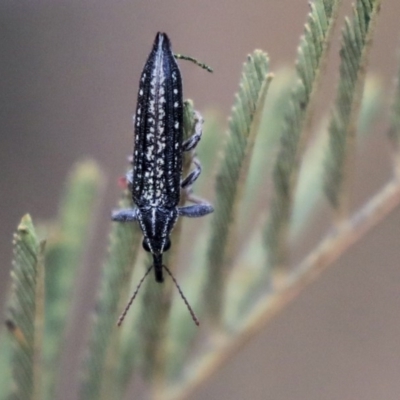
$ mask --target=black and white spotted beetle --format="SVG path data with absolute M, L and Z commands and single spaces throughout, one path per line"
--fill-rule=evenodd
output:
M 182 164 L 183 152 L 193 150 L 201 138 L 203 118 L 196 112 L 194 134 L 183 142 L 183 110 L 182 79 L 176 60 L 185 59 L 192 61 L 203 68 L 210 70 L 207 66 L 189 57 L 173 54 L 168 36 L 164 33 L 157 33 L 152 50 L 144 67 L 140 81 L 136 113 L 134 118 L 135 140 L 133 159 L 133 170 L 127 174 L 127 180 L 136 208 L 115 211 L 112 215 L 113 221 L 125 222 L 138 221 L 143 234 L 143 248 L 152 254 L 153 262 L 143 277 L 118 322 L 121 324 L 143 281 L 153 267 L 156 281 L 163 282 L 163 268 L 172 278 L 197 325 L 198 321 L 170 271 L 162 262 L 163 253 L 170 248 L 170 235 L 179 216 L 200 217 L 213 212 L 213 206 L 190 195 L 192 183 L 199 177 L 201 170 L 200 163 L 194 158 L 195 169 L 182 181 Z M 189 194 L 188 199 L 195 205 L 179 207 L 181 188 Z

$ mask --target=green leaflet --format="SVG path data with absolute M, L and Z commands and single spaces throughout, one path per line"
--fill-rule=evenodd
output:
M 229 133 L 222 160 L 216 180 L 216 188 L 215 211 L 213 217 L 213 228 L 211 232 L 208 250 L 208 260 L 207 267 L 208 275 L 205 285 L 205 296 L 208 316 L 217 326 L 220 322 L 223 306 L 222 301 L 224 294 L 224 282 L 228 267 L 231 263 L 233 257 L 236 226 L 238 218 L 238 207 L 240 203 L 254 142 L 256 137 L 267 91 L 271 77 L 268 73 L 269 69 L 269 63 L 267 55 L 257 49 L 253 54 L 249 55 L 247 61 L 244 65 L 239 91 L 236 97 L 229 123 Z
M 44 254 L 45 242 L 38 242 L 32 221 L 29 215 L 25 215 L 22 219 L 14 238 L 14 257 L 11 275 L 12 279 L 11 297 L 8 303 L 8 314 L 6 324 L 13 338 L 13 347 L 11 356 L 12 370 L 12 388 L 8 397 L 9 400 L 37 400 L 41 399 L 42 388 L 41 375 L 42 370 L 41 361 L 44 314 Z
M 184 254 L 183 271 L 178 281 L 196 314 L 203 309 L 204 303 L 203 287 L 206 276 L 206 247 L 209 236 L 212 215 L 199 219 L 195 225 L 190 219 L 183 220 L 182 242 L 181 247 L 185 249 Z M 166 339 L 167 362 L 166 369 L 167 379 L 174 381 L 181 379 L 185 361 L 190 353 L 195 339 L 199 333 L 199 328 L 190 320 L 190 316 L 186 307 L 176 290 L 175 291 L 173 305 L 169 322 L 168 335 Z M 223 133 L 221 125 L 215 114 L 206 113 L 204 130 L 202 139 L 196 149 L 198 156 L 202 163 L 202 173 L 195 186 L 195 193 L 206 193 L 203 187 L 212 184 L 212 170 L 216 163 L 216 156 L 221 144 Z M 200 331 L 204 320 L 200 319 Z M 206 199 L 210 198 L 207 193 Z
M 251 159 L 243 196 L 243 204 L 240 208 L 240 227 L 241 235 L 239 239 L 240 247 L 244 247 L 248 237 L 247 232 L 253 228 L 254 224 L 260 220 L 260 205 L 265 205 L 268 200 L 268 193 L 271 182 L 265 180 L 270 178 L 272 168 L 276 155 L 277 148 L 279 144 L 279 136 L 291 90 L 295 82 L 294 77 L 294 72 L 285 67 L 273 73 L 274 77 L 269 87 L 260 123 L 259 132 L 256 138 L 253 153 Z
M 276 155 L 277 148 L 279 144 L 279 135 L 286 109 L 286 105 L 289 100 L 294 82 L 294 72 L 287 69 L 283 69 L 276 72 L 269 88 L 263 112 L 258 135 L 255 144 L 249 170 L 246 179 L 246 186 L 240 211 L 239 236 L 233 272 L 228 279 L 225 302 L 227 306 L 225 311 L 227 324 L 230 330 L 237 331 L 243 321 L 244 317 L 259 296 L 269 290 L 271 281 L 271 269 L 265 269 L 261 260 L 265 259 L 265 249 L 262 244 L 262 222 L 265 216 L 264 208 L 268 201 L 268 194 L 271 184 L 270 179 L 271 171 Z
M 77 164 L 69 176 L 60 208 L 58 219 L 54 228 L 49 237 L 46 255 L 46 313 L 44 359 L 44 399 L 53 400 L 59 372 L 58 366 L 63 342 L 65 325 L 71 304 L 71 298 L 76 274 L 84 251 L 87 246 L 87 238 L 90 231 L 90 223 L 100 188 L 103 182 L 97 165 L 92 161 L 86 161 Z
M 274 189 L 270 205 L 270 215 L 265 230 L 265 236 L 268 258 L 267 262 L 268 266 L 286 266 L 288 253 L 287 248 L 288 233 L 293 201 L 294 191 L 296 186 L 300 160 L 305 140 L 304 129 L 308 122 L 312 96 L 316 89 L 327 51 L 329 40 L 336 17 L 339 1 L 317 0 L 309 5 L 312 7 L 305 26 L 305 33 L 301 40 L 296 63 L 296 70 L 298 79 L 291 96 L 281 134 L 281 145 L 274 169 L 273 177 Z
M 342 38 L 340 75 L 335 104 L 329 126 L 329 148 L 326 161 L 325 182 L 325 193 L 330 203 L 342 218 L 348 213 L 348 194 L 352 171 L 352 162 L 354 158 L 356 125 L 365 77 L 367 57 L 371 46 L 374 23 L 377 17 L 381 0 L 358 0 L 354 8 L 352 20 L 346 19 Z
M 0 394 L 1 392 L 0 399 L 5 399 L 9 397 L 12 385 L 12 358 L 13 354 L 12 343 L 13 338 L 11 336 L 4 326 L 0 329 Z
M 202 164 L 202 172 L 195 184 L 196 192 L 203 193 L 207 193 L 206 198 L 209 199 L 213 190 L 213 179 L 215 175 L 216 166 L 218 162 L 218 154 L 221 149 L 221 145 L 224 140 L 224 130 L 222 125 L 223 118 L 220 114 L 213 110 L 208 110 L 203 115 L 205 119 L 202 138 L 196 148 L 196 152 Z
M 119 342 L 122 328 L 117 327 L 118 316 L 123 310 L 130 295 L 129 290 L 132 273 L 141 239 L 141 234 L 137 224 L 127 223 L 128 224 L 113 223 L 109 241 L 109 246 L 107 259 L 104 264 L 100 290 L 98 294 L 96 309 L 93 317 L 88 347 L 82 379 L 80 398 L 85 400 L 107 398 L 103 393 L 112 393 L 116 396 L 124 390 L 117 384 L 116 370 L 120 362 L 120 353 Z M 132 203 L 127 198 L 119 202 L 118 208 L 129 208 Z
M 328 128 L 328 118 L 324 118 L 312 142 L 306 151 L 303 158 L 299 176 L 299 181 L 296 189 L 295 200 L 291 224 L 291 242 L 294 242 L 301 235 L 308 224 L 318 213 L 316 206 L 323 196 L 324 176 L 324 166 L 326 151 L 329 143 Z M 357 125 L 358 129 L 357 133 L 361 142 L 365 142 L 373 127 L 379 115 L 382 110 L 383 88 L 380 82 L 373 76 L 367 76 L 360 112 Z

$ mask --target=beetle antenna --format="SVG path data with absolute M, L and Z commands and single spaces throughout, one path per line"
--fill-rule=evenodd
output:
M 167 266 L 163 265 L 163 267 L 169 275 L 173 281 L 176 287 L 180 294 L 180 295 L 184 302 L 188 310 L 191 315 L 192 319 L 197 326 L 201 325 L 187 299 L 184 295 L 180 287 L 175 278 Z
M 174 54 L 174 57 L 177 59 L 185 60 L 190 61 L 197 65 L 201 68 L 206 70 L 209 72 L 213 72 L 213 69 L 209 66 L 204 63 L 203 63 L 192 57 L 180 54 Z
M 153 265 L 151 265 L 147 270 L 137 286 L 135 291 L 134 292 L 127 305 L 123 312 L 120 316 L 117 323 L 118 326 L 122 326 L 121 325 L 125 318 L 129 309 L 137 295 L 142 284 L 147 276 L 150 272 L 153 267 Z

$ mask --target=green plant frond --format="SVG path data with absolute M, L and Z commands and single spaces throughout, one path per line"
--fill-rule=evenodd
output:
M 147 381 L 151 382 L 153 391 L 157 391 L 162 386 L 165 373 L 164 369 L 165 363 L 165 344 L 164 339 L 166 335 L 167 323 L 172 303 L 173 283 L 169 276 L 164 272 L 165 278 L 164 283 L 161 284 L 155 281 L 153 273 L 150 275 L 143 286 L 143 293 L 141 293 L 140 306 L 140 313 L 136 323 L 139 330 L 139 342 L 137 346 L 141 374 Z M 164 264 L 171 268 L 176 267 L 169 260 L 175 259 L 179 241 L 178 234 L 180 226 L 176 226 L 171 235 L 172 246 L 168 253 L 169 257 L 165 257 Z M 152 265 L 153 260 L 149 255 L 146 259 L 146 266 Z
M 143 294 L 141 289 L 138 297 L 130 309 L 122 325 L 119 329 L 121 330 L 119 339 L 118 358 L 118 365 L 116 371 L 116 381 L 112 384 L 117 386 L 117 393 L 121 393 L 121 398 L 123 397 L 122 393 L 126 393 L 127 388 L 136 370 L 139 370 L 143 360 L 143 350 L 141 346 L 142 340 L 142 332 L 139 323 L 142 311 Z M 126 303 L 142 278 L 146 270 L 143 266 L 149 264 L 148 256 L 139 250 L 130 285 L 129 295 L 124 298 L 124 303 L 121 310 L 125 307 Z M 154 280 L 151 272 L 146 279 L 149 280 Z M 110 392 L 110 389 L 105 393 Z M 141 238 L 139 242 L 141 243 Z
M 240 211 L 241 213 L 239 226 L 245 237 L 240 238 L 241 248 L 246 242 L 247 232 L 252 229 L 254 223 L 258 222 L 260 217 L 259 213 L 260 208 L 267 202 L 267 193 L 270 186 L 270 182 L 266 182 L 266 178 L 269 174 L 276 156 L 279 142 L 279 136 L 286 108 L 294 83 L 294 71 L 287 68 L 283 68 L 274 73 L 274 78 L 270 85 L 260 123 L 259 132 L 256 139 L 247 177 L 243 197 L 243 204 Z
M 104 398 L 103 394 L 100 398 L 100 392 L 108 392 L 112 386 L 117 397 L 118 392 L 111 382 L 117 382 L 116 371 L 120 361 L 119 342 L 122 327 L 117 327 L 117 321 L 130 296 L 129 290 L 131 278 L 141 240 L 141 231 L 136 223 L 113 223 L 109 239 L 108 255 L 103 267 L 103 272 L 101 282 L 101 288 L 99 292 L 91 329 L 81 386 L 80 398 L 87 400 Z M 126 198 L 119 202 L 119 209 L 132 207 L 132 202 Z
M 99 168 L 93 161 L 85 161 L 77 164 L 72 171 L 68 179 L 65 190 L 63 195 L 55 230 L 49 238 L 46 254 L 46 312 L 44 360 L 45 365 L 44 384 L 44 399 L 54 400 L 54 391 L 57 383 L 59 359 L 63 341 L 67 317 L 71 304 L 71 296 L 73 292 L 74 282 L 83 253 L 87 246 L 87 238 L 91 229 L 90 224 L 97 201 L 98 195 L 103 182 Z
M 0 399 L 6 399 L 10 398 L 11 394 L 11 389 L 13 384 L 12 373 L 12 364 L 13 350 L 12 348 L 13 344 L 12 342 L 13 338 L 9 334 L 3 326 L 0 332 L 0 394 L 1 392 Z
M 184 249 L 184 260 L 179 263 L 183 266 L 179 279 L 179 283 L 193 309 L 196 313 L 201 310 L 204 303 L 203 287 L 206 276 L 206 248 L 212 216 L 200 219 L 195 226 L 190 219 L 183 220 L 182 243 L 180 247 Z M 193 343 L 200 329 L 192 322 L 186 306 L 175 289 L 173 305 L 169 322 L 168 335 L 166 340 L 167 354 L 166 376 L 169 381 L 179 380 L 187 357 L 191 351 Z M 205 122 L 203 136 L 196 150 L 202 165 L 202 173 L 195 185 L 194 193 L 207 193 L 211 188 L 211 172 L 216 163 L 216 156 L 222 141 L 222 126 L 220 116 L 214 112 L 206 112 L 204 116 Z M 203 325 L 202 319 L 199 325 Z
M 141 304 L 139 318 L 138 316 L 136 327 L 139 331 L 139 340 L 137 345 L 139 361 L 139 367 L 141 376 L 150 384 L 150 389 L 154 395 L 163 389 L 166 373 L 165 368 L 166 362 L 165 358 L 166 354 L 165 339 L 167 332 L 169 314 L 172 304 L 174 286 L 169 276 L 165 273 L 165 280 L 163 284 L 156 282 L 153 275 L 149 276 L 144 285 L 144 293 L 141 294 Z M 153 263 L 149 256 L 148 258 L 147 265 Z M 172 264 L 167 264 L 168 260 L 166 258 L 165 263 L 168 267 Z M 172 234 L 171 239 L 175 236 Z
M 209 193 L 213 188 L 213 182 L 212 177 L 216 167 L 218 157 L 217 156 L 220 150 L 224 137 L 223 119 L 222 115 L 213 110 L 207 110 L 204 114 L 204 119 L 205 121 L 203 131 L 203 135 L 196 149 L 198 155 L 202 165 L 202 172 L 195 184 L 196 192 L 203 193 Z
M 237 334 L 241 329 L 243 324 L 246 320 L 248 313 L 262 296 L 266 296 L 272 287 L 268 274 L 265 274 L 265 267 L 261 261 L 265 256 L 265 251 L 263 247 L 263 240 L 261 219 L 253 228 L 247 245 L 238 256 L 232 273 L 228 280 L 225 302 L 225 319 L 230 333 Z
M 319 212 L 316 206 L 318 202 L 323 196 L 325 155 L 329 144 L 328 127 L 328 116 L 322 122 L 313 141 L 304 154 L 300 171 L 298 185 L 296 189 L 295 200 L 291 222 L 291 241 L 295 241 L 304 230 L 309 221 Z M 365 142 L 373 127 L 382 109 L 383 89 L 381 82 L 374 76 L 367 76 L 361 106 L 358 122 L 358 129 L 357 133 L 362 142 Z
M 367 59 L 372 42 L 373 30 L 380 6 L 381 0 L 358 0 L 354 8 L 352 20 L 346 19 L 342 37 L 340 75 L 336 99 L 329 126 L 329 148 L 326 161 L 325 182 L 325 193 L 332 207 L 337 211 L 338 215 L 342 218 L 347 214 L 348 202 L 347 198 L 352 169 L 352 162 L 354 158 L 356 125 L 365 77 Z
M 282 129 L 280 133 L 281 143 L 273 174 L 274 192 L 271 199 L 270 213 L 265 230 L 265 237 L 268 256 L 268 265 L 283 267 L 287 264 L 287 243 L 290 217 L 293 204 L 293 199 L 301 155 L 305 140 L 304 135 L 306 126 L 308 122 L 312 95 L 316 90 L 320 74 L 326 57 L 329 40 L 336 17 L 339 1 L 317 0 L 311 3 L 311 10 L 305 26 L 305 33 L 301 40 L 296 63 L 297 81 L 292 92 L 291 98 L 286 107 L 286 114 Z
M 215 210 L 213 220 L 213 227 L 210 237 L 207 268 L 208 276 L 205 286 L 207 303 L 207 314 L 218 325 L 221 316 L 224 281 L 227 267 L 230 263 L 234 248 L 232 244 L 234 240 L 235 224 L 237 220 L 238 208 L 243 190 L 253 146 L 257 133 L 267 91 L 272 76 L 268 74 L 269 68 L 269 63 L 267 55 L 260 51 L 255 51 L 247 60 L 244 66 L 239 91 L 236 97 L 229 123 L 229 136 L 225 147 L 223 159 L 218 174 L 216 184 L 216 191 Z
M 232 275 L 228 280 L 227 286 L 228 290 L 225 301 L 226 306 L 226 321 L 230 330 L 240 330 L 240 318 L 244 316 L 258 298 L 268 290 L 271 276 L 270 271 L 265 269 L 264 264 L 261 260 L 265 259 L 265 250 L 261 244 L 261 223 L 265 216 L 263 212 L 271 183 L 265 179 L 270 173 L 278 150 L 280 129 L 285 115 L 286 105 L 290 98 L 295 80 L 294 71 L 286 68 L 274 73 L 274 78 L 268 90 L 268 95 L 266 99 L 259 130 L 255 143 L 245 187 L 243 199 L 240 209 L 239 237 Z
M 384 91 L 381 79 L 377 76 L 373 74 L 367 74 L 364 87 L 363 95 L 361 101 L 361 108 L 359 114 L 357 125 L 357 135 L 361 138 L 368 137 L 372 133 L 376 123 L 383 110 Z
M 169 326 L 167 341 L 168 360 L 167 371 L 169 381 L 181 381 L 184 370 L 184 364 L 192 350 L 193 343 L 201 330 L 206 325 L 206 321 L 200 316 L 200 331 L 191 320 L 187 308 L 177 292 L 175 291 L 174 298 L 174 306 L 172 310 Z M 193 309 L 197 313 L 201 312 L 204 306 L 204 286 L 207 276 L 207 271 L 204 267 L 206 263 L 207 253 L 207 248 L 210 232 L 213 226 L 209 223 L 203 225 L 192 240 L 189 241 L 191 248 L 188 253 L 184 265 L 184 271 L 180 277 L 179 282 L 181 287 Z
M 42 341 L 44 314 L 44 254 L 45 242 L 38 242 L 32 221 L 29 215 L 25 215 L 22 219 L 14 236 L 14 255 L 13 266 L 11 274 L 12 280 L 11 296 L 9 301 L 6 324 L 13 339 L 13 347 L 11 356 L 12 368 L 12 388 L 8 399 L 41 400 L 42 385 L 41 364 Z

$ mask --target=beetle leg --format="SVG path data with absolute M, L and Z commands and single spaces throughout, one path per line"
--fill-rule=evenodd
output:
M 208 214 L 213 212 L 214 210 L 210 203 L 204 202 L 203 203 L 197 204 L 190 206 L 186 206 L 178 208 L 178 215 L 188 217 L 192 218 L 201 217 Z
M 201 138 L 202 134 L 202 129 L 204 120 L 203 119 L 200 113 L 196 111 L 194 111 L 195 115 L 194 122 L 195 122 L 194 127 L 194 131 L 193 135 L 183 142 L 182 147 L 182 151 L 189 151 L 194 149 L 197 145 Z
M 130 188 L 132 187 L 133 179 L 133 170 L 129 170 L 126 174 L 125 177 L 128 187 Z
M 112 212 L 112 219 L 113 221 L 122 222 L 127 222 L 136 221 L 138 218 L 138 209 L 134 208 L 135 209 L 123 209 L 115 211 Z
M 186 191 L 190 192 L 191 187 L 193 184 L 198 178 L 202 170 L 200 162 L 195 158 L 194 157 L 193 162 L 195 165 L 195 169 L 191 172 L 188 175 L 181 183 L 181 188 L 186 190 Z

